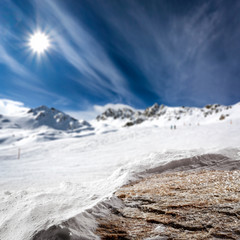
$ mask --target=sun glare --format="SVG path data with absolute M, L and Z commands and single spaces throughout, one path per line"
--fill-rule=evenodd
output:
M 33 52 L 40 54 L 44 53 L 49 47 L 50 45 L 49 39 L 47 35 L 45 33 L 41 32 L 37 32 L 30 36 L 29 43 L 29 45 Z

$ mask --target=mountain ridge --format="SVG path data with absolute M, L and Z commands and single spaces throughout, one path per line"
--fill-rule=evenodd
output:
M 144 110 L 136 110 L 128 108 L 117 109 L 109 108 L 107 109 L 101 114 L 96 117 L 96 121 L 106 121 L 111 120 L 113 121 L 119 119 L 123 121 L 125 127 L 127 127 L 142 123 L 149 120 L 151 121 L 171 122 L 175 123 L 188 122 L 209 122 L 208 119 L 213 121 L 230 119 L 230 115 L 234 115 L 231 110 L 237 108 L 240 110 L 240 103 L 235 104 L 227 106 L 218 104 L 209 104 L 201 108 L 180 106 L 182 107 L 170 107 L 160 104 L 156 103 Z

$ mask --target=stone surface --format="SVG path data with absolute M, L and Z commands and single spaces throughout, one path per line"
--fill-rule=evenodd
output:
M 195 171 L 186 172 L 179 172 L 160 174 L 156 174 L 132 184 L 127 185 L 118 190 L 114 195 L 123 201 L 123 206 L 118 208 L 113 208 L 108 216 L 97 219 L 99 224 L 96 233 L 103 239 L 153 239 L 151 240 L 169 239 L 240 239 L 240 170 L 226 171 L 205 170 Z

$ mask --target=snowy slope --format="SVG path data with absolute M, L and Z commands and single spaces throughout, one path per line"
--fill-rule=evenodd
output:
M 91 209 L 99 202 L 107 197 L 121 185 L 134 178 L 146 169 L 152 169 L 169 162 L 201 154 L 210 153 L 222 154 L 236 160 L 240 160 L 240 103 L 228 108 L 219 105 L 216 109 L 209 108 L 203 109 L 204 113 L 212 111 L 205 117 L 201 109 L 196 108 L 186 109 L 184 113 L 182 108 L 159 107 L 150 117 L 144 115 L 145 121 L 130 127 L 122 127 L 125 123 L 133 120 L 124 113 L 120 118 L 109 117 L 105 120 L 95 120 L 90 123 L 94 127 L 82 132 L 58 130 L 42 125 L 27 127 L 28 121 L 37 121 L 37 117 L 44 109 L 28 113 L 20 117 L 9 117 L 10 123 L 18 123 L 22 128 L 6 128 L 0 129 L 0 139 L 5 139 L 0 145 L 0 165 L 0 239 L 9 240 L 15 239 L 24 240 L 30 239 L 35 232 L 67 220 L 70 225 L 78 226 L 82 239 L 97 239 L 92 232 L 95 225 L 92 215 L 84 210 Z M 172 124 L 178 125 L 176 130 L 169 129 Z M 219 121 L 221 114 L 230 115 Z M 156 116 L 166 109 L 164 114 Z M 2 119 L 8 118 L 3 115 Z M 180 119 L 175 118 L 180 115 Z

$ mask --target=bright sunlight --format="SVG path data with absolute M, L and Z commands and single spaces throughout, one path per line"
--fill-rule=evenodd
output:
M 29 41 L 29 45 L 33 52 L 40 54 L 44 53 L 49 47 L 50 45 L 49 39 L 47 35 L 45 33 L 41 32 L 37 32 L 32 35 L 31 36 Z

